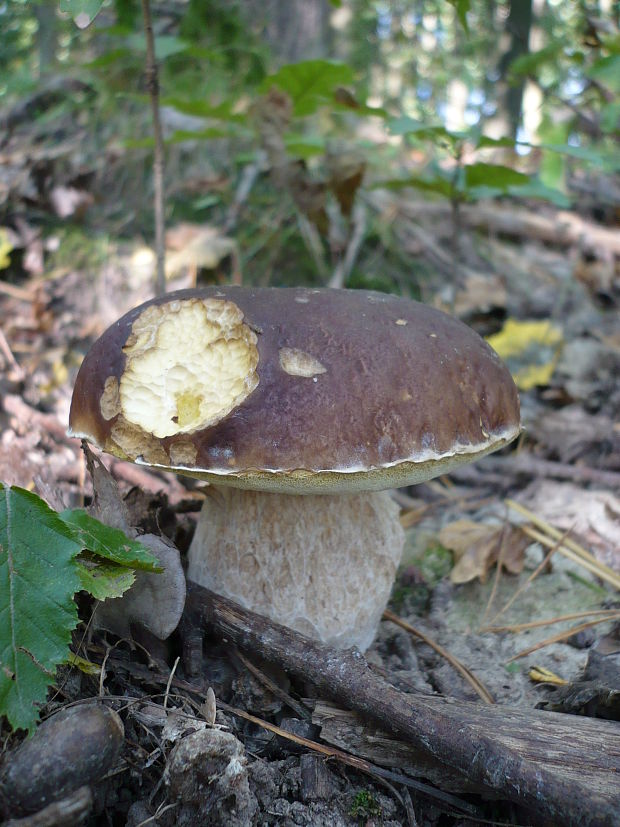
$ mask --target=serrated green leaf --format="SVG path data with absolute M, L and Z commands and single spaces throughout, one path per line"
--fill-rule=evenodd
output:
M 75 559 L 82 546 L 75 538 L 72 529 L 37 496 L 23 489 L 0 483 L 0 714 L 6 716 L 13 728 L 33 729 L 38 717 L 38 706 L 45 701 L 48 686 L 53 680 L 57 665 L 65 661 L 72 631 L 78 623 L 77 610 L 72 596 L 81 588 Z
M 98 600 L 120 597 L 133 585 L 135 578 L 133 570 L 111 562 L 106 562 L 88 555 L 81 555 L 78 559 L 78 572 L 82 588 Z
M 58 516 L 73 533 L 75 540 L 82 544 L 80 549 L 85 549 L 105 559 L 127 568 L 136 568 L 156 572 L 163 571 L 156 559 L 148 549 L 140 543 L 127 537 L 123 531 L 106 525 L 91 516 L 81 509 L 62 511 Z
M 60 0 L 59 8 L 61 12 L 69 14 L 76 24 L 80 29 L 84 28 L 90 24 L 96 16 L 103 4 L 103 0 Z
M 293 113 L 298 116 L 305 116 L 313 113 L 322 105 L 329 102 L 332 95 L 337 87 L 349 84 L 353 81 L 353 71 L 347 64 L 323 60 L 310 60 L 282 66 L 275 74 L 271 75 L 264 80 L 261 86 L 262 91 L 268 91 L 271 87 L 276 86 L 289 94 L 293 104 Z

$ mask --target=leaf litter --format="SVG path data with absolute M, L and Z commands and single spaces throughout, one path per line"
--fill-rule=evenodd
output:
M 541 569 L 546 549 L 573 541 L 615 572 L 620 571 L 619 509 L 617 492 L 597 483 L 540 478 L 541 465 L 512 471 L 508 460 L 499 473 L 488 459 L 460 474 L 409 490 L 417 517 L 408 532 L 408 548 L 393 613 L 451 654 L 479 679 L 496 702 L 526 705 L 555 702 L 557 690 L 546 681 L 534 686 L 528 669 L 533 665 L 576 687 L 598 653 L 609 636 L 618 594 L 591 571 L 555 552 Z M 380 193 L 383 201 L 368 199 L 373 221 L 388 213 L 400 245 L 439 268 L 424 287 L 427 302 L 452 306 L 485 336 L 512 329 L 536 317 L 560 333 L 540 351 L 535 337 L 528 338 L 526 351 L 545 372 L 525 375 L 522 397 L 526 433 L 518 456 L 557 462 L 569 469 L 590 468 L 620 473 L 620 433 L 616 420 L 620 397 L 617 381 L 620 351 L 617 323 L 605 309 L 617 296 L 610 268 L 586 268 L 584 255 L 573 274 L 565 251 L 576 251 L 578 240 L 552 234 L 559 217 L 551 210 L 528 223 L 526 209 L 517 215 L 513 226 L 523 245 L 485 234 L 502 216 L 475 207 L 464 209 L 467 270 L 457 289 L 446 283 L 447 261 L 436 253 L 448 246 L 449 222 L 436 221 L 427 202 Z M 74 267 L 59 256 L 67 239 L 54 230 L 46 237 L 24 223 L 2 232 L 0 387 L 0 478 L 7 483 L 54 493 L 71 510 L 91 500 L 93 492 L 77 442 L 65 436 L 70 391 L 81 356 L 101 330 L 150 294 L 151 263 L 139 264 L 143 241 L 108 242 L 104 259 Z M 217 706 L 217 719 L 243 746 L 239 755 L 251 755 L 256 745 L 261 757 L 248 762 L 245 792 L 263 813 L 296 805 L 300 822 L 309 824 L 341 797 L 349 801 L 362 784 L 371 789 L 387 825 L 401 823 L 402 805 L 375 779 L 353 776 L 346 781 L 328 768 L 325 798 L 310 805 L 313 793 L 302 779 L 300 757 L 284 743 L 282 732 L 259 735 L 261 724 L 250 712 L 263 707 L 275 721 L 285 717 L 286 701 L 270 692 L 240 661 L 232 662 L 224 645 L 214 643 L 205 661 Z M 143 668 L 141 649 L 120 644 L 107 658 L 105 672 L 95 678 L 62 666 L 57 677 L 58 693 L 43 712 L 99 692 L 125 709 L 128 743 L 125 760 L 143 768 L 124 790 L 135 800 L 128 823 L 138 823 L 140 808 L 151 817 L 144 790 L 153 795 L 163 819 L 174 816 L 160 782 L 169 752 L 161 750 L 154 725 L 145 727 L 132 712 L 132 698 L 149 699 L 160 711 L 169 678 L 168 709 L 195 713 L 178 669 L 163 680 Z M 435 650 L 386 621 L 367 657 L 395 682 L 467 699 L 474 691 Z M 144 512 L 131 517 L 161 526 L 183 552 L 187 547 L 202 494 L 193 485 L 106 459 L 125 497 L 136 481 L 168 497 L 133 499 Z M 75 218 L 96 208 L 100 193 L 75 188 L 58 158 L 71 164 L 74 140 L 37 159 L 49 169 L 47 191 L 39 191 L 14 143 L 5 198 L 29 199 Z M 233 251 L 227 235 L 196 231 L 196 252 L 180 261 L 171 287 L 190 286 L 202 261 L 222 268 Z M 546 534 L 546 545 L 526 533 L 530 520 L 514 515 L 506 523 L 506 508 L 497 495 L 499 479 L 505 493 L 555 528 L 561 539 Z M 507 665 L 520 653 L 550 638 L 546 625 L 524 627 L 524 623 L 556 623 L 563 638 L 535 650 L 535 660 Z M 98 631 L 79 650 L 92 664 L 101 664 L 104 639 Z M 436 566 L 438 544 L 455 556 L 448 578 Z M 246 707 L 244 726 L 225 710 L 227 700 Z M 501 618 L 501 632 L 484 627 L 521 589 Z M 276 681 L 292 698 L 303 689 L 276 674 Z M 169 654 L 148 640 L 153 659 L 172 664 Z M 127 816 L 127 809 L 112 792 L 110 808 Z M 305 729 L 300 743 L 318 740 L 317 730 Z M 70 641 L 76 614 L 63 635 Z M 28 669 L 38 670 L 35 648 Z M 602 632 L 589 623 L 604 618 Z M 342 823 L 355 823 L 343 808 Z M 15 266 L 19 255 L 27 266 Z

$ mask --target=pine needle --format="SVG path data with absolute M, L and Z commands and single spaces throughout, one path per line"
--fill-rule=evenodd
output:
M 383 619 L 394 623 L 413 635 L 419 638 L 450 663 L 472 687 L 481 698 L 488 704 L 495 704 L 494 699 L 489 691 L 479 679 L 463 664 L 453 655 L 425 634 L 407 622 L 403 620 L 389 610 L 385 610 L 383 614 Z

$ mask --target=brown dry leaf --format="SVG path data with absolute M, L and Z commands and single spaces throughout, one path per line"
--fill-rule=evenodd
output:
M 581 460 L 588 464 L 596 465 L 600 459 L 602 446 L 604 446 L 608 468 L 614 468 L 613 458 L 617 456 L 617 467 L 620 467 L 620 430 L 615 431 L 612 418 L 600 413 L 593 414 L 586 411 L 578 404 L 573 404 L 557 410 L 546 409 L 532 422 L 528 423 L 528 436 L 545 450 L 546 455 L 565 463 L 569 463 Z
M 485 582 L 490 569 L 497 561 L 503 543 L 503 567 L 512 574 L 517 574 L 522 571 L 524 563 L 524 551 L 531 542 L 518 527 L 479 524 L 463 518 L 447 525 L 439 532 L 439 539 L 442 545 L 452 551 L 457 562 L 450 575 L 450 580 L 457 584 L 469 582 L 477 577 L 481 582 Z
M 187 268 L 193 271 L 203 268 L 211 270 L 216 268 L 224 258 L 230 255 L 235 256 L 237 248 L 234 239 L 222 235 L 217 228 L 207 225 L 198 225 L 182 224 L 167 233 L 167 241 L 174 251 L 166 259 L 166 275 L 168 279 L 174 278 Z
M 62 218 L 66 218 L 70 216 L 82 217 L 85 212 L 94 202 L 94 198 L 90 192 L 72 187 L 59 185 L 53 188 L 50 192 L 49 197 L 51 205 L 56 215 Z
M 518 501 L 535 512 L 537 516 L 549 523 L 562 532 L 570 531 L 572 537 L 587 547 L 600 562 L 620 572 L 620 497 L 610 491 L 596 490 L 585 490 L 571 483 L 547 480 L 533 482 L 518 497 Z
M 472 273 L 466 277 L 463 288 L 458 290 L 454 298 L 453 314 L 460 318 L 466 318 L 473 314 L 482 312 L 489 313 L 495 308 L 505 309 L 507 302 L 507 294 L 506 289 L 500 278 L 492 274 L 484 274 Z
M 365 173 L 366 161 L 356 148 L 337 145 L 330 145 L 327 151 L 325 160 L 329 175 L 329 185 L 337 199 L 343 216 L 350 217 L 357 191 L 361 184 Z

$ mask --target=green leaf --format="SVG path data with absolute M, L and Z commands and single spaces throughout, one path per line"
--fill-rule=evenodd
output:
M 596 81 L 613 92 L 620 93 L 620 54 L 613 54 L 608 56 L 601 58 L 594 63 L 586 73 L 588 77 Z
M 132 56 L 131 50 L 127 48 L 118 48 L 116 49 L 110 50 L 98 57 L 90 61 L 81 64 L 84 68 L 91 69 L 97 69 L 106 68 L 120 61 Z
M 465 188 L 468 190 L 478 187 L 486 187 L 499 193 L 506 192 L 509 187 L 525 184 L 530 181 L 530 176 L 505 166 L 485 163 L 475 163 L 465 167 L 464 171 L 465 179 L 464 177 Z
M 620 129 L 620 101 L 613 101 L 602 106 L 600 112 L 601 127 L 604 133 L 617 133 Z
M 423 139 L 432 138 L 443 138 L 451 141 L 455 138 L 462 138 L 460 134 L 450 132 L 443 126 L 439 124 L 435 125 L 430 125 L 416 120 L 407 116 L 402 116 L 389 121 L 388 126 L 390 132 L 395 135 L 414 135 Z
M 535 75 L 542 65 L 556 61 L 559 53 L 563 51 L 566 45 L 564 39 L 556 39 L 549 45 L 535 52 L 525 54 L 515 59 L 509 66 L 509 76 L 516 77 L 526 75 Z
M 562 155 L 567 155 L 600 167 L 604 166 L 609 160 L 604 153 L 590 147 L 578 146 L 572 146 L 568 144 L 540 144 L 538 148 Z
M 98 600 L 120 597 L 133 585 L 135 578 L 133 570 L 108 562 L 104 562 L 90 555 L 81 555 L 78 559 L 78 572 L 82 588 Z
M 77 668 L 86 675 L 95 676 L 99 676 L 101 673 L 101 667 L 95 663 L 93 663 L 71 652 L 70 652 L 67 659 L 67 663 Z
M 188 51 L 191 45 L 189 42 L 173 35 L 162 35 L 154 38 L 155 56 L 157 60 L 164 60 L 168 57 Z M 126 38 L 127 45 L 131 49 L 142 52 L 146 52 L 146 39 L 143 33 L 135 33 Z
M 105 525 L 81 509 L 63 511 L 58 516 L 73 533 L 75 540 L 81 544 L 81 548 L 124 567 L 142 569 L 148 571 L 162 571 L 156 559 L 148 549 L 136 540 L 129 539 L 122 530 Z
M 284 137 L 285 146 L 287 153 L 292 156 L 297 158 L 306 159 L 320 155 L 325 152 L 325 138 L 321 136 L 312 137 L 295 134 L 289 134 Z
M 0 715 L 5 715 L 13 728 L 33 729 L 38 717 L 38 706 L 45 701 L 48 686 L 53 680 L 57 665 L 66 659 L 72 631 L 77 626 L 78 618 L 73 596 L 81 588 L 75 558 L 81 550 L 81 543 L 75 539 L 73 530 L 37 496 L 23 489 L 0 483 Z
M 86 28 L 95 18 L 103 4 L 103 0 L 60 0 L 59 8 L 61 12 L 69 14 L 77 26 L 81 29 Z
M 485 135 L 481 135 L 476 144 L 476 149 L 491 148 L 513 148 L 517 146 L 531 146 L 526 142 L 517 142 L 513 139 L 508 137 L 498 138 L 493 138 Z
M 447 0 L 455 9 L 459 21 L 465 32 L 469 33 L 468 21 L 466 15 L 470 8 L 470 0 Z
M 518 186 L 509 187 L 508 194 L 517 197 L 538 199 L 546 201 L 562 209 L 569 209 L 572 205 L 572 201 L 561 191 L 547 185 L 538 178 L 531 178 L 526 184 Z
M 376 182 L 372 188 L 384 188 L 392 190 L 397 190 L 410 187 L 429 192 L 433 192 L 449 198 L 453 195 L 453 186 L 451 181 L 440 176 L 411 176 L 405 179 L 392 179 Z
M 261 90 L 265 92 L 275 85 L 289 94 L 293 104 L 293 113 L 297 116 L 305 116 L 313 113 L 322 105 L 330 102 L 331 97 L 336 89 L 353 81 L 353 73 L 350 67 L 345 64 L 323 60 L 311 60 L 282 66 L 279 71 L 265 79 L 261 86 Z
M 233 109 L 236 104 L 234 100 L 227 99 L 216 105 L 212 105 L 202 98 L 190 99 L 186 99 L 174 96 L 167 96 L 161 99 L 162 106 L 169 106 L 184 114 L 198 117 L 215 119 L 236 122 L 245 120 L 246 116 L 242 113 L 234 113 Z

